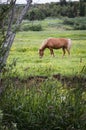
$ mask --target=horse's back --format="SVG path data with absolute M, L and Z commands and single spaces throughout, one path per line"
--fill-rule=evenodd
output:
M 50 47 L 58 49 L 58 48 L 67 47 L 68 42 L 66 38 L 48 38 L 47 41 L 47 46 Z
M 71 45 L 71 39 L 63 38 L 56 38 L 50 37 L 46 39 L 42 42 L 41 48 L 44 48 L 42 49 L 46 48 L 50 48 L 57 49 L 62 48 L 66 48 L 70 49 Z

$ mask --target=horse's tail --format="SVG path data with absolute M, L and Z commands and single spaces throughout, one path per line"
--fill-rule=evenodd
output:
M 72 45 L 72 43 L 71 39 L 68 39 L 68 49 L 69 51 Z

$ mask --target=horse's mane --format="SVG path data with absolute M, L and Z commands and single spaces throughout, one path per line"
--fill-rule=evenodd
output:
M 46 49 L 45 48 L 46 44 L 48 40 L 49 39 L 45 39 L 42 43 L 41 48 L 40 46 L 40 50 Z

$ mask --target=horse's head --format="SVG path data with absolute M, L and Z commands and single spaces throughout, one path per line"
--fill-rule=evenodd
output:
M 44 53 L 42 49 L 39 49 L 39 54 L 40 58 L 42 58 L 44 54 Z

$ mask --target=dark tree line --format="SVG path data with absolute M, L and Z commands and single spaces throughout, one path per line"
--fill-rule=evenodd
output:
M 32 5 L 31 9 L 30 9 L 25 17 L 27 19 L 32 20 L 39 19 L 37 20 L 43 19 L 47 17 L 55 17 L 66 16 L 71 18 L 79 16 L 86 16 L 86 4 L 85 0 L 81 0 L 78 2 L 74 2 L 70 1 L 68 2 L 65 0 L 60 0 L 60 2 L 53 3 L 52 1 L 52 3 L 40 4 Z
M 80 12 L 80 16 L 82 16 L 86 15 L 86 0 L 80 0 L 79 4 Z

